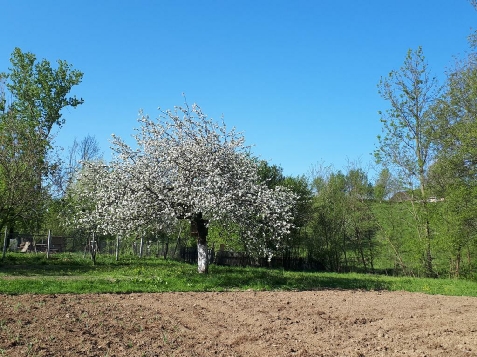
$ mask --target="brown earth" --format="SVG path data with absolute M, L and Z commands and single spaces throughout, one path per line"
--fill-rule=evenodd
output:
M 0 295 L 0 356 L 229 356 L 434 356 L 477 356 L 477 298 L 437 296 L 402 292 L 330 291 L 304 292 L 257 292 L 191 293 L 56 295 L 22 295 L 14 296 Z

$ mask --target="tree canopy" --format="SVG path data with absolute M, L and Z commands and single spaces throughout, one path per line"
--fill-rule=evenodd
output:
M 2 153 L 0 160 L 0 228 L 7 224 L 11 226 L 34 222 L 38 223 L 46 209 L 46 198 L 49 193 L 45 183 L 58 166 L 49 155 L 51 148 L 51 130 L 56 125 L 61 127 L 65 120 L 61 110 L 66 107 L 76 107 L 84 102 L 69 94 L 73 87 L 80 83 L 83 75 L 80 71 L 72 69 L 71 65 L 62 60 L 58 61 L 57 68 L 53 68 L 47 60 L 38 61 L 34 54 L 15 48 L 10 60 L 12 66 L 8 72 L 0 73 L 0 146 Z
M 61 110 L 66 107 L 76 107 L 84 102 L 83 100 L 69 95 L 73 87 L 81 83 L 83 73 L 74 69 L 65 60 L 58 60 L 56 69 L 52 67 L 49 61 L 45 59 L 38 61 L 33 53 L 23 52 L 19 48 L 15 48 L 10 59 L 12 66 L 7 73 L 2 76 L 7 79 L 6 87 L 13 100 L 6 108 L 21 120 L 27 121 L 41 133 L 47 139 L 54 125 L 62 126 L 66 120 L 62 117 Z

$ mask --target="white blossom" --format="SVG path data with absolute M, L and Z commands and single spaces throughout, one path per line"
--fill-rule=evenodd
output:
M 292 208 L 296 198 L 290 191 L 282 187 L 271 189 L 259 181 L 257 167 L 243 136 L 234 129 L 228 130 L 224 124 L 209 119 L 195 103 L 192 107 L 176 107 L 174 111 L 164 111 L 156 121 L 141 113 L 139 120 L 140 126 L 135 136 L 137 148 L 130 147 L 120 138 L 113 135 L 112 146 L 114 154 L 112 161 L 107 165 L 96 163 L 87 163 L 75 187 L 78 205 L 76 220 L 77 225 L 111 234 L 121 234 L 138 231 L 148 227 L 169 226 L 177 219 L 186 219 L 199 212 L 210 221 L 219 220 L 238 232 L 243 242 L 252 248 L 270 256 L 274 250 L 285 244 L 285 238 L 292 228 Z

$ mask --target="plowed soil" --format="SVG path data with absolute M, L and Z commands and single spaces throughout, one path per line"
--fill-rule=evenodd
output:
M 22 295 L 14 296 L 0 295 L 0 356 L 229 356 L 434 356 L 477 356 L 477 298 L 440 296 L 400 292 L 330 291 L 304 292 L 252 292 L 127 294 L 67 295 Z

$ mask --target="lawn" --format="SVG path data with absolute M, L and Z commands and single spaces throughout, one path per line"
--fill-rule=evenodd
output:
M 477 282 L 457 279 L 428 279 L 352 273 L 302 272 L 295 272 L 278 269 L 227 267 L 211 265 L 207 275 L 198 274 L 195 266 L 171 260 L 156 258 L 121 257 L 120 261 L 115 261 L 113 256 L 101 255 L 94 266 L 91 260 L 81 254 L 66 253 L 52 255 L 48 260 L 44 254 L 34 254 L 8 253 L 6 259 L 0 262 L 0 293 L 11 294 L 115 293 L 152 292 L 166 292 L 243 291 L 247 290 L 262 291 L 301 291 L 335 289 L 350 290 L 377 290 L 404 291 L 457 296 L 477 296 Z

